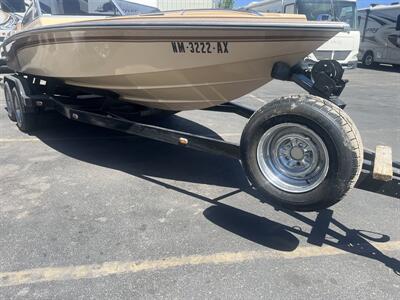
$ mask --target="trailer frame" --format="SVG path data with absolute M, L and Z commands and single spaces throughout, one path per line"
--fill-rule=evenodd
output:
M 146 122 L 146 116 L 155 112 L 150 109 L 137 110 L 138 115 L 118 112 L 112 109 L 113 104 L 122 102 L 117 100 L 114 94 L 99 90 L 71 87 L 74 93 L 70 94 L 70 87 L 61 84 L 62 89 L 66 89 L 67 96 L 56 92 L 61 82 L 50 79 L 37 78 L 22 74 L 12 74 L 4 77 L 4 82 L 13 85 L 17 89 L 22 103 L 21 108 L 26 115 L 35 116 L 49 110 L 56 111 L 68 119 L 79 122 L 114 130 L 125 133 L 155 140 L 187 148 L 225 156 L 238 160 L 242 160 L 241 145 L 220 139 L 154 125 Z M 233 102 L 227 103 L 204 109 L 208 111 L 231 113 L 250 119 L 254 115 L 255 110 L 247 106 Z M 363 171 L 362 178 L 367 190 L 369 184 L 365 185 L 366 180 L 372 180 L 378 188 L 382 185 L 377 184 L 377 180 L 373 179 L 374 175 L 372 171 L 375 163 L 375 153 L 367 149 L 364 153 Z M 393 175 L 400 178 L 400 161 L 390 162 L 394 169 Z M 297 83 L 304 75 L 291 74 L 286 80 L 291 80 Z M 332 97 L 327 97 L 334 104 L 342 108 L 344 107 L 337 96 Z M 309 92 L 315 91 L 311 81 L 308 77 L 307 84 Z M 339 94 L 343 88 L 341 86 Z M 389 183 L 385 183 L 387 188 Z M 398 192 L 394 192 L 395 197 Z

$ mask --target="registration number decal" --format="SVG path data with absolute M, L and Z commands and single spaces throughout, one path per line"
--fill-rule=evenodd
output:
M 182 53 L 186 53 L 207 54 L 225 54 L 229 53 L 229 42 L 222 41 L 212 42 L 186 42 L 172 41 L 171 44 L 173 53 L 181 54 Z

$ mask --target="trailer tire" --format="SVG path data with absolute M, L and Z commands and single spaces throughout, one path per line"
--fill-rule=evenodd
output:
M 327 100 L 314 96 L 313 95 L 285 97 L 273 101 L 260 108 L 250 119 L 243 132 L 241 140 L 241 157 L 242 163 L 251 184 L 270 202 L 280 207 L 301 211 L 310 211 L 319 210 L 330 206 L 341 200 L 349 189 L 354 186 L 360 174 L 363 160 L 363 148 L 360 134 L 351 119 L 344 111 Z
M 375 65 L 374 59 L 374 55 L 372 51 L 370 51 L 370 50 L 366 52 L 363 57 L 362 62 L 364 66 L 370 67 Z
M 25 112 L 25 110 L 24 105 L 19 92 L 18 91 L 16 87 L 14 87 L 11 92 L 13 104 L 14 106 L 17 125 L 20 130 L 24 132 L 29 132 L 35 129 L 36 128 L 37 120 L 37 116 L 33 113 L 29 113 Z
M 9 119 L 14 122 L 16 122 L 15 111 L 14 104 L 13 104 L 11 88 L 9 82 L 5 82 L 4 85 L 4 94 L 6 102 L 6 107 Z

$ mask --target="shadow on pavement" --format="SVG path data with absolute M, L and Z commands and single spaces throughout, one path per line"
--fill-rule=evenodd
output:
M 211 206 L 204 211 L 204 216 L 212 222 L 232 232 L 250 240 L 271 248 L 283 251 L 291 251 L 294 245 L 292 236 L 288 235 L 289 233 L 301 236 L 306 237 L 309 244 L 320 246 L 327 245 L 341 250 L 350 253 L 376 260 L 382 263 L 393 270 L 398 275 L 400 275 L 400 261 L 395 258 L 386 255 L 380 251 L 372 244 L 368 241 L 385 243 L 390 240 L 389 236 L 383 234 L 367 231 L 351 229 L 332 217 L 333 211 L 328 208 L 318 213 L 317 218 L 313 220 L 303 215 L 296 212 L 283 210 L 283 212 L 312 227 L 310 232 L 303 231 L 300 226 L 292 227 L 257 216 L 225 204 L 220 203 L 215 206 Z M 265 243 L 265 239 L 268 239 L 273 236 L 274 247 L 270 247 L 268 243 Z M 329 229 L 330 225 L 336 226 L 339 230 Z M 286 232 L 279 238 L 274 237 L 281 232 Z M 285 248 L 281 245 L 286 243 L 288 246 Z
M 216 186 L 237 187 L 247 184 L 240 162 L 226 157 L 210 155 L 206 153 L 134 136 L 121 133 L 115 131 L 71 121 L 56 115 L 58 118 L 48 124 L 52 124 L 34 133 L 39 139 L 52 148 L 72 158 L 109 168 L 116 169 L 137 176 L 145 175 L 151 177 L 164 178 L 188 182 L 218 185 Z M 163 126 L 167 127 L 172 126 L 177 130 L 182 129 L 192 133 L 199 133 L 215 138 L 219 137 L 215 132 L 196 123 L 178 116 L 173 116 L 163 122 Z
M 311 227 L 310 232 L 303 231 L 300 226 L 293 227 L 261 217 L 251 213 L 220 202 L 220 201 L 238 193 L 245 192 L 265 203 L 269 203 L 250 187 L 239 161 L 183 148 L 123 134 L 67 120 L 59 117 L 55 123 L 43 130 L 36 132 L 37 137 L 50 147 L 72 158 L 109 168 L 116 169 L 211 204 L 203 213 L 208 220 L 224 229 L 263 246 L 280 251 L 294 251 L 299 244 L 298 236 L 302 236 L 307 238 L 308 243 L 319 246 L 328 245 L 344 251 L 379 261 L 400 275 L 400 262 L 396 259 L 388 256 L 379 251 L 371 242 L 386 242 L 391 239 L 387 235 L 349 228 L 334 218 L 332 210 L 327 209 L 320 212 L 314 220 L 296 212 L 274 208 L 298 220 L 301 226 L 305 224 Z M 162 181 L 153 177 L 197 183 L 201 183 L 227 187 L 234 187 L 238 189 L 213 199 L 209 198 L 199 194 Z M 173 122 L 174 128 L 210 136 L 219 137 L 216 133 L 194 122 L 178 116 L 173 116 L 168 122 L 162 124 L 169 127 Z

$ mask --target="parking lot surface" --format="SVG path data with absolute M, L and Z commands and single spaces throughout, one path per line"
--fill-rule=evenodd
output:
M 22 133 L 8 119 L 5 109 L 0 110 L 0 299 L 90 299 L 153 298 L 253 298 L 398 299 L 400 292 L 400 199 L 355 188 L 337 205 L 318 214 L 278 211 L 250 189 L 239 161 L 182 148 L 69 121 L 59 116 L 52 117 L 44 128 L 29 135 Z M 348 104 L 346 109 L 359 128 L 365 147 L 372 149 L 378 144 L 392 146 L 394 159 L 400 160 L 400 74 L 383 67 L 377 70 L 359 69 L 347 71 L 345 75 L 350 81 L 341 98 Z M 230 141 L 238 141 L 246 120 L 238 116 L 218 112 L 193 111 L 180 113 L 165 121 L 164 125 L 213 136 L 217 135 Z M 275 81 L 237 101 L 258 107 L 276 97 L 303 93 L 295 84 Z M 0 104 L 3 109 L 5 101 L 1 94 Z

